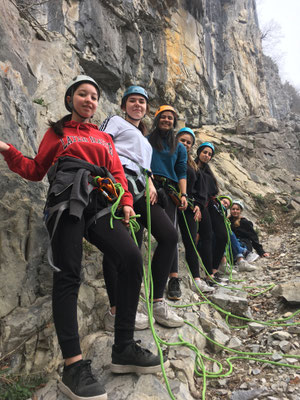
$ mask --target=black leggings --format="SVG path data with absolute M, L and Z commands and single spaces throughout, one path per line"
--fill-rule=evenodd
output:
M 206 206 L 202 211 L 202 217 L 198 227 L 199 239 L 197 246 L 200 255 L 203 263 L 208 273 L 212 275 L 213 255 L 213 248 L 212 243 L 213 235 L 212 224 L 210 214 Z
M 84 236 L 86 223 L 92 215 L 93 203 L 89 204 L 80 221 L 75 221 L 69 215 L 68 210 L 64 211 L 56 228 L 52 242 L 53 260 L 55 266 L 59 268 L 61 272 L 54 272 L 53 279 L 53 290 L 52 294 L 53 316 L 58 339 L 64 358 L 68 358 L 81 354 L 78 330 L 77 313 L 77 301 L 81 278 L 82 240 Z M 140 251 L 129 234 L 125 226 L 119 221 L 114 220 L 114 229 L 109 226 L 110 214 L 106 214 L 91 225 L 88 232 L 90 242 L 105 254 L 109 255 L 115 262 L 118 267 L 116 281 L 117 292 L 116 303 L 117 309 L 115 327 L 115 344 L 125 343 L 133 339 L 136 312 L 142 279 L 142 257 Z M 49 222 L 48 229 L 51 236 L 55 218 L 55 214 Z
M 177 207 L 168 194 L 167 197 L 167 204 L 165 210 L 165 211 L 172 223 L 175 230 L 177 231 Z M 178 273 L 178 241 L 176 247 L 173 258 L 173 260 L 171 264 L 170 273 Z
M 224 254 L 225 249 L 227 241 L 227 233 L 223 217 L 217 210 L 214 206 L 214 202 L 210 201 L 207 208 L 204 209 L 202 213 L 202 219 L 199 225 L 199 229 L 198 230 L 200 238 L 198 245 L 198 249 L 203 262 L 209 274 L 212 274 L 212 270 L 215 269 L 217 270 Z
M 178 210 L 178 222 L 180 229 L 181 234 L 183 243 L 185 248 L 185 257 L 193 277 L 193 278 L 200 277 L 198 253 L 196 247 L 196 239 L 198 224 L 194 219 L 195 215 L 189 206 L 184 213 L 186 221 L 185 223 L 184 217 L 182 211 Z M 187 222 L 188 230 L 186 224 Z
M 156 204 L 150 207 L 151 217 L 151 232 L 157 242 L 157 245 L 153 256 L 151 265 L 153 281 L 153 298 L 162 298 L 165 287 L 176 250 L 178 239 L 178 235 L 176 230 L 163 209 L 160 205 Z M 111 307 L 116 305 L 117 293 L 117 288 L 115 284 L 117 271 L 115 261 L 109 254 L 105 254 L 103 260 L 103 269 L 104 277 Z M 136 235 L 140 247 L 142 245 L 143 227 L 147 227 L 147 211 L 145 198 L 143 195 L 134 205 L 134 211 L 142 216 L 137 221 L 142 224 L 140 231 Z
M 212 268 L 217 270 L 224 254 L 228 238 L 225 224 L 223 216 L 219 213 L 215 207 L 213 202 L 210 201 L 208 208 L 211 220 L 213 232 L 213 261 Z

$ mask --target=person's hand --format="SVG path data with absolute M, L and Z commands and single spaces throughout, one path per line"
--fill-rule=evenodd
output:
M 201 212 L 199 206 L 195 206 L 193 210 L 194 214 L 194 219 L 197 223 L 197 221 L 200 222 L 202 217 Z
M 186 209 L 188 205 L 187 198 L 184 196 L 182 196 L 181 199 L 181 206 L 178 208 L 181 210 L 186 210 Z
M 8 150 L 10 147 L 10 146 L 5 143 L 6 142 L 0 141 L 0 152 Z
M 270 253 L 266 253 L 268 252 L 265 253 L 261 256 L 265 257 L 269 257 L 270 255 Z
M 153 205 L 158 202 L 158 197 L 156 189 L 153 183 L 151 178 L 149 178 L 149 190 L 150 204 Z M 145 195 L 146 197 L 146 192 Z
M 124 217 L 122 221 L 127 227 L 129 224 L 129 220 L 131 216 L 135 216 L 136 215 L 132 207 L 128 206 L 124 205 L 126 206 L 123 206 L 123 211 Z

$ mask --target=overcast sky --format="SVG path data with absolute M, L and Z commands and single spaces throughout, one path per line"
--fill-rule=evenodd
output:
M 261 28 L 272 19 L 280 25 L 281 29 L 282 38 L 275 43 L 272 50 L 268 49 L 274 54 L 274 58 L 278 61 L 281 77 L 283 82 L 288 81 L 300 91 L 300 0 L 257 0 L 257 7 L 259 22 Z

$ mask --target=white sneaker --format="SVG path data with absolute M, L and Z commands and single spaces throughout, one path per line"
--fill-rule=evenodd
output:
M 256 269 L 257 268 L 253 265 L 249 264 L 249 262 L 248 262 L 244 259 L 240 259 L 237 263 L 238 269 L 240 272 L 247 271 L 252 271 Z
M 195 283 L 193 283 L 192 290 L 197 293 L 199 293 L 199 291 L 205 293 L 214 292 L 215 290 L 215 288 L 211 287 L 204 282 L 205 281 L 199 280 L 195 280 Z
M 156 302 L 153 303 L 153 316 L 157 322 L 163 326 L 172 328 L 173 327 L 179 327 L 183 325 L 184 325 L 184 320 L 175 313 L 167 304 L 164 299 L 163 300 Z
M 136 331 L 140 330 L 144 330 L 148 328 L 149 327 L 149 323 L 148 316 L 142 313 L 138 312 L 136 314 L 135 325 L 135 329 Z M 110 332 L 114 332 L 115 320 L 115 315 L 111 314 L 110 310 L 108 310 L 104 317 L 104 324 L 105 330 Z
M 148 315 L 142 314 L 144 313 L 137 312 L 136 314 L 135 325 L 135 329 L 136 331 L 140 330 L 144 330 L 148 328 L 149 328 L 149 320 Z M 153 323 L 155 322 L 154 320 Z
M 255 262 L 259 257 L 259 255 L 258 254 L 254 252 L 250 252 L 246 257 L 246 261 L 250 263 L 253 262 Z

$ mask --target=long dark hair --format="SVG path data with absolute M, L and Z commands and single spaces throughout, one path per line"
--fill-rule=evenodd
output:
M 219 188 L 217 180 L 213 172 L 208 164 L 209 163 L 202 163 L 199 158 L 199 157 L 201 153 L 204 149 L 204 146 L 203 149 L 199 152 L 198 156 L 194 160 L 198 167 L 198 168 L 207 173 L 212 177 L 215 184 L 219 192 Z
M 64 133 L 63 132 L 64 124 L 72 119 L 72 114 L 68 114 L 59 120 L 55 122 L 50 120 L 48 120 L 48 124 L 58 136 L 62 137 Z
M 147 128 L 143 121 L 140 121 L 139 126 L 137 128 L 141 131 L 144 136 L 146 136 L 148 132 Z
M 155 117 L 149 136 L 149 141 L 152 147 L 156 149 L 158 151 L 162 151 L 164 148 L 164 143 L 166 143 L 170 150 L 171 155 L 172 154 L 174 153 L 177 146 L 177 142 L 175 138 L 174 130 L 173 128 L 168 131 L 164 132 L 163 132 L 158 128 L 158 124 L 161 116 L 161 112 Z M 174 126 L 176 126 L 176 122 L 177 122 L 176 116 L 174 116 Z

